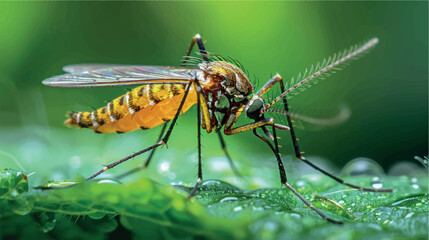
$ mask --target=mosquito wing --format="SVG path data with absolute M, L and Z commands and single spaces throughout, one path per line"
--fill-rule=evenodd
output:
M 107 64 L 89 63 L 85 63 L 83 64 L 78 64 L 68 65 L 63 67 L 63 71 L 64 71 L 68 73 L 75 73 L 87 71 L 91 71 L 109 68 L 118 67 L 123 67 L 127 65 L 111 64 Z
M 153 84 L 173 83 L 180 84 L 187 83 L 194 78 L 191 73 L 195 68 L 160 66 L 143 66 L 121 65 L 97 64 L 81 64 L 77 65 L 72 65 L 64 67 L 64 70 L 70 73 L 52 77 L 43 81 L 43 84 L 58 87 L 99 87 L 122 86 Z

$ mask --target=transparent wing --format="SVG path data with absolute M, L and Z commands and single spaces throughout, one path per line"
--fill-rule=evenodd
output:
M 161 66 L 140 66 L 120 65 L 98 64 L 81 64 L 77 65 L 72 65 L 64 67 L 64 70 L 70 73 L 52 77 L 43 81 L 43 84 L 58 87 L 97 87 L 120 86 L 151 84 L 174 83 L 181 84 L 188 83 L 193 77 L 191 73 L 195 68 Z
M 68 73 L 74 73 L 86 71 L 90 71 L 108 68 L 117 67 L 123 67 L 127 65 L 111 64 L 105 64 L 91 63 L 87 63 L 89 64 L 83 63 L 85 64 L 78 64 L 68 65 L 63 67 L 63 71 L 67 72 Z

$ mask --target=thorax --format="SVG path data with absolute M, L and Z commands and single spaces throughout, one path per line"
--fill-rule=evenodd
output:
M 212 62 L 214 63 L 201 64 L 200 69 L 194 72 L 196 78 L 202 89 L 207 105 L 207 109 L 209 113 L 211 126 L 217 133 L 224 125 L 227 128 L 232 126 L 245 105 L 247 104 L 248 100 L 247 96 L 253 91 L 253 87 L 245 74 L 237 67 L 229 63 L 223 62 Z

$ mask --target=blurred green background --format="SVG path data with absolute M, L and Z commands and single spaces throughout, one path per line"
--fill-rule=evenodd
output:
M 292 110 L 303 111 L 309 116 L 334 116 L 339 106 L 347 105 L 352 115 L 345 123 L 315 131 L 311 127 L 297 130 L 302 151 L 336 170 L 356 157 L 372 158 L 387 170 L 396 163 L 404 161 L 415 162 L 414 157 L 428 155 L 428 2 L 330 2 L 65 2 L 0 2 L 0 141 L 0 167 L 24 168 L 28 172 L 50 172 L 52 177 L 54 170 L 77 166 L 85 176 L 97 170 L 100 165 L 109 163 L 153 143 L 161 128 L 118 135 L 112 134 L 98 135 L 87 129 L 70 129 L 63 126 L 66 111 L 87 110 L 105 105 L 105 101 L 113 99 L 125 92 L 123 88 L 66 89 L 43 86 L 40 81 L 51 76 L 61 74 L 63 65 L 79 63 L 107 63 L 153 65 L 178 65 L 194 34 L 201 33 L 208 50 L 238 59 L 249 70 L 253 82 L 257 78 L 260 86 L 277 72 L 288 79 L 335 52 L 373 37 L 381 39 L 379 45 L 368 55 L 310 89 L 291 99 Z M 182 116 L 169 144 L 169 148 L 159 151 L 158 158 L 169 159 L 176 158 L 176 166 L 171 168 L 172 173 L 179 168 L 186 172 L 178 177 L 169 176 L 170 180 L 195 179 L 196 169 L 193 164 L 184 168 L 183 158 L 191 159 L 195 164 L 196 150 L 196 111 L 194 106 L 188 113 Z M 267 163 L 273 178 L 278 179 L 276 164 L 268 148 L 249 132 L 225 138 L 232 155 L 242 170 L 247 165 Z M 204 134 L 203 141 L 205 159 L 224 159 L 215 134 Z M 283 156 L 294 155 L 288 133 L 282 133 Z M 121 171 L 137 165 L 145 158 L 139 158 Z M 215 167 L 220 165 L 206 163 L 205 168 Z M 209 175 L 209 178 L 224 178 L 220 175 Z M 162 160 L 158 159 L 155 165 L 161 166 Z M 71 176 L 58 174 L 57 178 Z

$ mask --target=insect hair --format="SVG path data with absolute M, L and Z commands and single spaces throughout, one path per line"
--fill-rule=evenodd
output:
M 300 72 L 297 78 L 292 78 L 290 82 L 287 82 L 285 86 L 287 90 L 280 95 L 266 107 L 268 108 L 287 95 L 293 91 L 293 90 L 298 89 L 302 92 L 318 82 L 318 80 L 322 80 L 329 76 L 336 71 L 341 69 L 349 64 L 352 60 L 356 60 L 365 55 L 368 54 L 369 50 L 373 48 L 378 42 L 378 38 L 374 38 L 362 44 L 357 44 L 349 48 L 339 52 L 335 54 L 327 59 L 324 59 L 322 63 L 319 62 L 316 66 L 312 65 L 309 71 L 307 68 L 302 75 Z M 293 95 L 300 93 L 298 92 L 294 92 Z
M 205 51 L 207 52 L 196 52 L 196 54 L 200 57 L 190 56 L 183 56 L 182 63 L 183 66 L 190 66 L 199 67 L 199 64 L 206 62 L 222 61 L 230 63 L 236 66 L 240 69 L 249 77 L 249 73 L 242 63 L 236 59 L 231 57 L 226 57 L 216 53 L 209 52 Z

